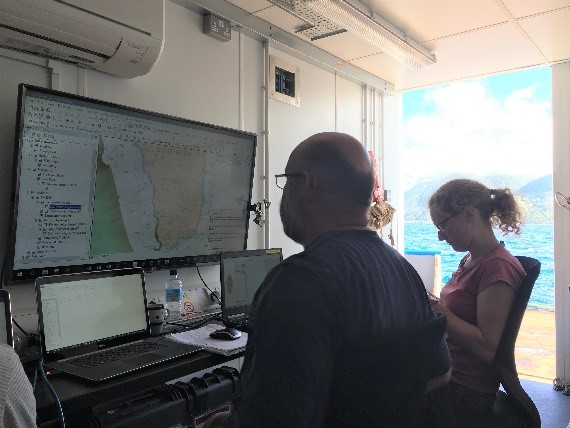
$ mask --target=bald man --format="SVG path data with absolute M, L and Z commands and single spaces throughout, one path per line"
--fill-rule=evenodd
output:
M 374 172 L 366 149 L 354 137 L 339 133 L 319 133 L 305 140 L 293 150 L 285 170 L 287 180 L 283 190 L 280 211 L 285 235 L 304 246 L 304 251 L 288 258 L 270 272 L 255 296 L 253 307 L 253 326 L 250 332 L 241 380 L 244 393 L 232 425 L 243 427 L 275 427 L 388 426 L 396 421 L 390 413 L 394 410 L 382 405 L 382 396 L 392 396 L 392 391 L 379 389 L 372 408 L 363 405 L 363 395 L 370 399 L 370 392 L 361 391 L 361 386 L 345 378 L 339 385 L 340 373 L 359 369 L 353 352 L 382 334 L 401 330 L 434 317 L 428 301 L 423 283 L 416 272 L 399 253 L 380 239 L 376 232 L 367 227 L 374 177 Z M 447 379 L 450 368 L 449 355 L 444 340 L 427 363 L 434 379 Z M 363 358 L 376 359 L 377 355 L 370 355 Z

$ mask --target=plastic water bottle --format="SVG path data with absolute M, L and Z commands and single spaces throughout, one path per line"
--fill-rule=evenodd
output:
M 182 281 L 178 277 L 177 269 L 170 269 L 170 278 L 165 285 L 165 295 L 166 307 L 168 310 L 168 321 L 174 321 L 180 319 L 182 315 L 182 311 L 183 307 L 182 303 L 183 299 L 183 292 Z

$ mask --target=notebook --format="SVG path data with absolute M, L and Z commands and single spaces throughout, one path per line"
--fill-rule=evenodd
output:
M 150 328 L 146 305 L 144 274 L 141 268 L 126 269 L 41 277 L 36 279 L 36 287 L 42 354 L 45 366 L 91 381 L 101 381 L 196 352 L 202 347 L 150 336 Z
M 10 296 L 7 290 L 1 289 L 0 292 L 0 343 L 10 345 L 8 346 L 13 346 L 13 334 L 10 299 Z
M 221 252 L 220 257 L 221 307 L 223 321 L 225 325 L 247 331 L 249 327 L 249 318 L 253 299 L 256 292 L 270 270 L 283 260 L 282 249 L 277 247 L 272 249 L 250 250 L 227 252 Z

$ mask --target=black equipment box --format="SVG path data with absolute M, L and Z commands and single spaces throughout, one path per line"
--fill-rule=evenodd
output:
M 196 428 L 212 414 L 219 412 L 233 409 L 234 402 L 238 399 L 239 381 L 239 373 L 235 368 L 224 366 L 205 374 L 201 378 L 196 377 L 187 382 L 177 382 L 173 384 L 165 384 L 145 392 L 130 396 L 110 404 L 94 407 L 89 418 L 89 428 L 137 428 L 142 427 L 181 428 L 185 427 Z

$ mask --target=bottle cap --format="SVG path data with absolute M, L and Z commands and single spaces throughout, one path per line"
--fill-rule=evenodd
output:
M 170 271 L 170 275 L 177 275 L 177 269 L 171 269 Z

